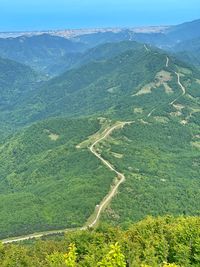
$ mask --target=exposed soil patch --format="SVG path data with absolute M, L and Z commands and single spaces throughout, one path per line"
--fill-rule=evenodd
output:
M 167 82 L 171 81 L 172 79 L 171 73 L 163 70 L 159 72 L 158 72 L 155 77 L 154 81 L 144 86 L 135 94 L 132 96 L 137 96 L 151 93 L 152 91 L 153 90 L 158 88 L 162 86 L 163 84 L 166 93 L 169 94 L 173 93 L 173 91 L 171 87 L 169 86 Z

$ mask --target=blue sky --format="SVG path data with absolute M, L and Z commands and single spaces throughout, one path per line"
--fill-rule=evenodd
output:
M 122 27 L 146 25 L 166 25 L 175 24 L 200 18 L 200 0 L 70 0 L 0 0 L 0 31 L 35 30 L 55 29 L 74 28 L 83 28 L 120 26 Z

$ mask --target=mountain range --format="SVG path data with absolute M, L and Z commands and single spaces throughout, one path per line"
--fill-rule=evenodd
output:
M 127 227 L 134 221 L 140 220 L 149 215 L 199 215 L 200 193 L 199 167 L 200 145 L 200 71 L 199 67 L 200 35 L 200 20 L 166 28 L 155 32 L 134 32 L 128 29 L 117 31 L 97 32 L 78 36 L 68 39 L 47 34 L 0 39 L 0 130 L 0 220 L 0 238 L 53 230 L 85 227 L 95 222 L 95 214 L 101 214 L 100 221 Z M 123 176 L 126 180 L 119 186 L 117 194 L 109 195 Z M 105 206 L 101 205 L 106 197 L 112 196 Z

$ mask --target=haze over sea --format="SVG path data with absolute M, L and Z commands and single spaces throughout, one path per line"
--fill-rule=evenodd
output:
M 112 27 L 118 26 L 123 27 L 127 27 L 153 25 L 161 25 L 178 24 L 186 21 L 190 21 L 198 18 L 200 7 L 200 0 L 166 0 L 162 1 L 158 0 L 79 0 L 59 0 L 55 1 L 43 0 L 15 0 L 11 1 L 5 0 L 0 0 L 0 31 L 23 31 L 72 28 Z

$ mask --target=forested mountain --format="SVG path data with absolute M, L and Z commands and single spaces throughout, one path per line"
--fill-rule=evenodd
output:
M 0 102 L 1 106 L 9 104 L 9 102 L 15 99 L 18 95 L 20 96 L 23 91 L 28 91 L 28 87 L 30 91 L 30 89 L 33 83 L 37 81 L 37 76 L 36 74 L 31 68 L 24 65 L 11 60 L 0 58 L 0 87 L 1 97 Z
M 64 55 L 66 60 L 70 65 L 74 58 L 76 54 L 84 51 L 88 47 L 81 43 L 71 41 L 61 37 L 52 36 L 47 34 L 32 36 L 31 37 L 23 36 L 15 38 L 0 39 L 0 56 L 2 57 L 11 59 L 20 62 L 29 66 L 33 68 L 37 71 L 40 71 L 45 74 L 52 74 L 51 72 L 49 73 L 49 68 L 55 64 L 55 62 L 61 62 Z
M 42 35 L 32 36 L 31 37 L 25 36 L 14 38 L 4 38 L 0 39 L 0 56 L 2 57 L 11 59 L 20 62 L 29 66 L 38 72 L 52 76 L 56 76 L 69 69 L 77 67 L 93 60 L 107 59 L 122 52 L 140 45 L 133 42 L 127 42 L 123 44 L 122 40 L 129 40 L 129 38 L 119 38 L 119 39 L 115 46 L 113 46 L 114 38 L 108 38 L 107 41 L 97 42 L 96 44 L 84 42 L 81 42 L 77 40 L 69 40 L 65 38 L 44 34 Z M 102 44 L 97 47 L 95 46 L 98 44 Z M 113 45 L 109 45 L 110 42 Z
M 127 41 L 127 40 L 132 41 L 134 35 L 132 31 L 128 29 L 122 29 L 121 31 L 117 32 L 111 32 L 113 31 L 107 32 L 100 32 L 91 34 L 87 34 L 75 37 L 74 40 L 76 40 L 89 46 L 89 47 L 93 47 L 97 46 L 101 44 L 113 42 L 112 43 L 118 42 Z
M 144 45 L 133 41 L 125 41 L 123 42 L 117 42 L 114 44 L 110 42 L 96 46 L 86 50 L 85 52 L 81 53 L 75 53 L 72 55 L 73 59 L 69 62 L 68 57 L 69 59 L 69 55 L 64 56 L 57 62 L 49 68 L 50 72 L 60 74 L 67 71 L 69 69 L 77 68 L 90 62 L 95 61 L 100 61 L 108 59 L 118 55 L 128 50 L 134 49 L 138 49 L 138 48 L 143 46 Z
M 117 122 L 133 122 L 112 133 L 112 137 L 101 141 L 96 147 L 98 152 L 119 171 L 125 174 L 127 181 L 119 188 L 119 193 L 106 211 L 103 220 L 127 226 L 130 222 L 140 220 L 149 214 L 158 215 L 169 213 L 176 215 L 180 214 L 199 215 L 198 209 L 200 201 L 198 196 L 199 180 L 199 88 L 200 75 L 198 70 L 183 63 L 160 50 L 154 49 L 149 46 L 128 42 L 123 42 L 117 46 L 110 44 L 102 45 L 90 51 L 82 61 L 91 61 L 81 67 L 68 71 L 60 76 L 42 83 L 33 90 L 29 90 L 14 104 L 12 110 L 3 111 L 4 123 L 20 125 L 35 123 L 9 138 L 0 147 L 1 226 L 1 233 L 2 237 L 53 229 L 80 227 L 84 224 L 109 190 L 115 175 L 92 154 L 88 147 L 91 143 L 90 139 L 94 134 L 94 140 Z M 88 139 L 85 145 L 79 145 Z
M 200 65 L 200 37 L 198 38 L 189 40 L 181 42 L 174 47 L 172 51 L 174 52 L 177 57 L 184 61 L 194 65 L 198 67 L 199 69 Z
M 170 67 L 168 67 L 167 74 L 165 73 L 166 69 L 167 56 L 164 52 L 148 48 L 144 46 L 137 46 L 139 47 L 127 51 L 110 59 L 97 62 L 91 62 L 77 69 L 71 70 L 43 84 L 36 90 L 30 92 L 26 97 L 16 104 L 14 112 L 16 121 L 20 123 L 28 123 L 51 116 L 71 116 L 73 117 L 83 115 L 101 114 L 109 111 L 113 117 L 116 112 L 119 115 L 121 109 L 122 116 L 126 116 L 126 111 L 128 108 L 127 117 L 132 115 L 132 111 L 133 107 L 141 102 L 141 105 L 146 106 L 147 110 L 151 108 L 157 100 L 163 97 L 163 101 L 173 99 L 174 95 L 162 92 L 166 90 L 163 79 L 157 76 L 164 73 L 169 76 L 167 79 L 169 83 L 174 84 L 174 93 L 178 95 L 180 91 L 175 73 L 177 66 L 176 64 L 185 65 L 170 57 Z M 141 94 L 136 98 L 132 96 L 141 90 L 145 85 L 149 86 L 150 83 L 158 81 L 160 90 L 156 90 L 155 97 L 153 96 L 151 100 L 146 98 L 146 94 Z M 26 117 L 21 116 L 25 110 Z
M 103 165 L 100 165 L 98 160 L 86 149 L 80 150 L 75 146 L 87 138 L 92 134 L 99 130 L 100 124 L 97 119 L 79 119 L 75 120 L 65 119 L 52 119 L 35 124 L 16 135 L 0 146 L 0 216 L 1 220 L 0 231 L 0 237 L 12 236 L 37 231 L 82 226 L 88 218 L 93 212 L 95 205 L 99 203 L 109 190 L 113 177 L 112 173 Z
M 183 41 L 194 39 L 200 37 L 200 20 L 196 20 L 194 21 L 185 23 L 164 28 L 155 32 L 150 31 L 148 32 L 144 32 L 134 31 L 134 29 L 123 29 L 118 32 L 106 32 L 102 33 L 102 32 L 91 34 L 83 35 L 73 38 L 78 41 L 86 44 L 90 46 L 95 46 L 103 43 L 124 41 L 126 40 L 137 41 L 152 44 L 156 46 L 169 47 L 173 46 Z
M 171 27 L 165 31 L 165 34 L 175 42 L 173 43 L 194 39 L 200 37 L 200 19 L 189 22 L 188 22 Z
M 53 76 L 60 74 L 68 69 L 70 69 L 80 65 L 86 62 L 82 59 L 94 52 L 88 51 L 85 56 L 86 51 L 99 45 L 109 43 L 116 43 L 116 47 L 120 41 L 137 41 L 143 43 L 147 43 L 164 49 L 176 51 L 177 49 L 173 47 L 180 44 L 180 43 L 200 37 L 199 26 L 199 20 L 194 21 L 174 26 L 168 27 L 157 32 L 150 32 L 148 33 L 136 32 L 132 29 L 123 29 L 117 32 L 102 32 L 77 36 L 77 37 L 69 39 L 64 38 L 47 34 L 28 36 L 22 36 L 15 38 L 0 38 L 0 57 L 8 58 L 20 62 L 29 66 L 36 70 L 48 75 Z M 184 58 L 190 62 L 190 55 Z M 192 62 L 196 63 L 195 58 Z
M 0 143 L 2 142 L 2 138 L 6 136 L 9 131 L 14 128 L 13 122 L 9 122 L 4 116 L 9 112 L 11 112 L 15 104 L 21 101 L 22 96 L 34 89 L 37 85 L 40 80 L 40 75 L 36 74 L 31 68 L 24 65 L 11 60 L 0 58 L 0 121 L 1 119 L 0 128 Z
M 162 31 L 162 32 L 154 34 L 136 34 L 135 39 L 135 40 L 153 44 L 153 45 L 168 49 L 177 45 L 182 42 L 189 40 L 195 39 L 199 37 L 200 37 L 200 20 L 196 20 L 194 21 L 185 23 L 173 26 L 171 26 Z
M 199 67 L 200 43 L 199 20 L 165 28 L 147 33 L 125 29 L 115 32 L 102 32 L 84 35 L 69 39 L 46 35 L 0 39 L 0 223 L 0 237 L 5 244 L 0 244 L 0 266 L 6 267 L 45 266 L 51 267 L 76 266 L 91 266 L 134 267 L 199 266 L 200 244 L 199 221 L 200 209 L 200 74 Z M 5 243 L 26 240 L 23 245 L 11 245 Z M 27 240 L 40 236 L 44 241 Z

